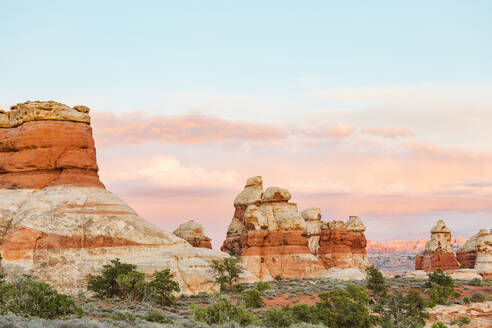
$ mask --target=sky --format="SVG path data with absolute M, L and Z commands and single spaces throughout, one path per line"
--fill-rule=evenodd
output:
M 215 247 L 220 247 L 233 214 L 233 198 L 242 190 L 247 177 L 261 175 L 265 186 L 287 187 L 300 210 L 310 207 L 320 207 L 325 220 L 346 220 L 349 215 L 360 215 L 367 227 L 366 236 L 372 240 L 427 238 L 434 222 L 443 218 L 456 236 L 468 237 L 482 228 L 492 228 L 492 1 L 479 1 L 223 1 L 52 1 L 0 1 L 0 109 L 26 100 L 55 100 L 72 106 L 82 104 L 90 107 L 101 178 L 107 188 L 125 200 L 144 218 L 171 232 L 182 222 L 192 219 L 203 224 Z

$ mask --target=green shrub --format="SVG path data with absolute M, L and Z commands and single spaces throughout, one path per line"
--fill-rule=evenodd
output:
M 378 300 L 384 303 L 379 305 L 378 303 L 377 312 L 381 314 L 383 327 L 423 327 L 425 324 L 425 320 L 429 318 L 429 314 L 425 310 L 427 303 L 422 294 L 414 290 L 409 290 L 405 296 L 400 293 L 396 293 L 392 295 L 389 295 L 385 298 L 381 298 Z
M 261 292 L 272 289 L 272 286 L 267 282 L 258 281 L 256 285 L 256 289 Z
M 436 322 L 432 324 L 431 328 L 448 328 L 443 322 L 439 321 L 440 322 Z
M 278 281 L 282 281 L 283 279 L 280 275 L 276 275 L 278 276 L 274 277 L 274 280 Z
M 172 319 L 168 318 L 166 318 L 163 314 L 158 311 L 152 310 L 153 311 L 148 311 L 146 315 L 141 318 L 147 321 L 159 323 L 164 324 L 172 324 L 174 321 Z
M 454 280 L 449 276 L 444 273 L 441 269 L 437 269 L 432 273 L 428 275 L 428 280 L 425 285 L 431 301 L 435 304 L 449 304 L 449 298 L 459 296 L 454 290 Z
M 246 326 L 251 325 L 259 321 L 257 316 L 251 313 L 247 312 L 244 306 L 236 306 L 231 304 L 229 300 L 223 300 L 206 307 L 201 307 L 196 304 L 192 305 L 191 319 L 194 321 L 203 322 L 209 325 L 216 325 L 228 323 L 233 321 L 242 326 Z
M 131 322 L 135 321 L 136 318 L 135 317 L 132 313 L 128 312 L 115 312 L 117 313 L 112 313 L 112 314 L 108 316 L 108 319 L 112 321 L 120 321 Z
M 265 313 L 263 317 L 263 322 L 266 327 L 281 328 L 290 327 L 295 321 L 291 311 L 287 310 L 278 307 L 269 308 Z
M 240 275 L 244 270 L 242 266 L 238 257 L 226 257 L 228 258 L 218 259 L 212 260 L 209 271 L 216 278 L 216 282 L 220 284 L 222 289 L 226 289 L 231 290 L 233 286 L 237 281 Z
M 462 327 L 470 323 L 471 321 L 469 317 L 465 316 L 461 316 L 461 317 L 453 319 L 451 322 L 452 325 L 459 325 L 457 326 Z
M 149 283 L 150 289 L 151 294 L 154 301 L 162 306 L 169 305 L 173 305 L 176 303 L 176 299 L 172 292 L 180 292 L 179 284 L 173 280 L 173 276 L 169 269 L 154 272 L 154 279 Z
M 259 308 L 265 305 L 265 304 L 261 295 L 261 294 L 258 290 L 254 289 L 251 289 L 246 291 L 245 295 L 243 297 L 244 304 L 249 308 Z
M 377 267 L 371 266 L 366 269 L 367 277 L 367 282 L 366 287 L 373 292 L 373 294 L 377 295 L 386 293 L 387 287 L 387 285 L 384 277 L 381 271 L 376 268 Z
M 379 317 L 372 315 L 368 307 L 369 299 L 364 288 L 354 286 L 349 284 L 345 289 L 337 289 L 324 293 L 319 294 L 321 301 L 315 305 L 315 314 L 320 321 L 327 326 L 335 328 L 351 327 L 356 328 L 362 328 L 371 327 L 379 322 Z
M 102 274 L 98 276 L 91 276 L 89 279 L 87 289 L 91 291 L 95 292 L 98 297 L 107 298 L 111 298 L 116 296 L 121 297 L 122 295 L 122 291 L 117 281 L 118 276 L 127 274 L 130 272 L 136 272 L 136 265 L 131 264 L 121 263 L 119 259 L 117 258 L 111 261 L 111 264 L 104 265 Z
M 467 285 L 472 286 L 481 286 L 482 284 L 482 280 L 478 278 L 475 278 L 471 280 L 467 283 Z
M 319 321 L 316 317 L 316 316 L 311 307 L 310 307 L 306 304 L 297 304 L 290 308 L 285 308 L 287 309 L 291 312 L 295 323 L 302 323 L 300 322 L 309 323 L 316 323 Z
M 444 286 L 453 288 L 454 286 L 454 281 L 451 277 L 447 275 L 440 269 L 436 269 L 435 271 L 429 274 L 428 275 L 428 280 L 426 283 L 426 288 L 430 288 L 434 285 Z
M 479 292 L 472 294 L 471 299 L 472 302 L 484 302 L 486 298 L 484 294 L 480 292 Z
M 470 304 L 471 302 L 471 300 L 469 296 L 465 296 L 464 298 L 463 296 L 463 303 L 466 304 Z
M 35 281 L 29 276 L 22 276 L 10 283 L 3 282 L 0 287 L 0 314 L 5 314 L 9 312 L 22 316 L 33 316 L 47 319 L 64 318 L 75 315 L 80 316 L 83 314 L 82 309 L 77 307 L 72 297 L 64 294 L 59 294 L 53 287 L 46 283 Z
M 145 281 L 145 277 L 144 273 L 139 272 L 135 271 L 130 271 L 129 273 L 123 274 L 118 275 L 117 280 L 119 291 L 119 295 L 122 299 L 126 299 L 132 301 L 141 301 L 147 297 L 148 291 L 148 285 Z

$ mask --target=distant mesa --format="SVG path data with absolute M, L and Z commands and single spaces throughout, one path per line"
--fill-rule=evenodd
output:
M 88 108 L 84 106 L 70 107 L 53 101 L 43 102 L 28 102 L 12 106 L 10 111 L 0 113 L 0 252 L 3 258 L 3 269 L 9 275 L 32 274 L 55 286 L 58 290 L 74 294 L 85 290 L 89 275 L 99 272 L 103 265 L 116 258 L 120 258 L 122 262 L 133 263 L 149 277 L 157 270 L 170 268 L 185 294 L 215 291 L 218 287 L 208 269 L 211 260 L 225 258 L 227 254 L 206 248 L 193 247 L 185 240 L 158 228 L 139 217 L 126 203 L 105 189 L 98 176 L 98 170 Z M 257 281 L 256 277 L 245 271 L 242 281 Z M 208 246 L 205 239 L 200 236 L 202 246 Z
M 211 242 L 211 238 L 205 236 L 202 225 L 191 220 L 180 225 L 173 233 L 175 235 L 185 240 L 189 243 L 194 247 L 211 249 L 212 247 Z
M 247 179 L 244 190 L 238 194 L 234 201 L 235 211 L 227 233 L 227 237 L 220 250 L 240 257 L 244 266 L 261 280 L 268 280 L 276 277 L 287 278 L 302 278 L 318 276 L 330 268 L 364 270 L 369 264 L 365 250 L 366 244 L 364 233 L 365 228 L 359 218 L 351 217 L 347 223 L 340 221 L 325 222 L 321 220 L 320 208 L 310 208 L 299 214 L 297 204 L 289 202 L 291 195 L 288 190 L 277 187 L 268 187 L 264 191 L 262 177 L 257 176 Z

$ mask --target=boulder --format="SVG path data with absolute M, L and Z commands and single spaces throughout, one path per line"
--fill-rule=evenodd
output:
M 0 252 L 3 258 L 3 268 L 8 275 L 32 274 L 53 285 L 60 291 L 74 294 L 84 291 L 90 274 L 96 274 L 102 270 L 103 265 L 116 258 L 124 262 L 136 264 L 149 278 L 156 270 L 171 269 L 184 294 L 217 291 L 218 286 L 208 270 L 211 260 L 225 258 L 227 254 L 209 249 L 192 247 L 188 242 L 149 223 L 143 219 L 123 201 L 108 191 L 99 180 L 94 143 L 90 126 L 89 109 L 84 106 L 69 107 L 55 102 L 28 102 L 11 107 L 11 111 L 0 114 Z M 245 281 L 254 281 L 258 279 L 246 271 L 243 277 Z
M 439 220 L 431 230 L 431 238 L 427 243 L 423 252 L 417 253 L 415 269 L 418 270 L 423 270 L 427 272 L 433 271 L 439 268 L 443 270 L 454 270 L 460 267 L 453 250 L 451 236 L 451 231 L 446 226 L 444 220 Z
M 428 273 L 422 270 L 417 270 L 415 271 L 409 272 L 405 274 L 405 277 L 419 279 L 427 279 L 428 277 Z
M 212 249 L 211 238 L 204 235 L 203 228 L 201 224 L 197 223 L 191 220 L 180 225 L 173 233 L 175 235 L 185 240 L 193 246 L 195 247 Z
M 469 280 L 478 279 L 482 280 L 482 276 L 480 274 L 479 275 L 475 269 L 458 269 L 456 270 L 450 271 L 449 270 L 448 275 L 454 279 L 461 280 Z

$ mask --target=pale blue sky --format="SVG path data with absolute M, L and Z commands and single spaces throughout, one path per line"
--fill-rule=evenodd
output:
M 101 177 L 106 186 L 124 199 L 144 217 L 170 231 L 180 222 L 192 218 L 204 224 L 218 247 L 232 218 L 232 201 L 250 175 L 264 175 L 265 186 L 276 185 L 290 189 L 301 210 L 310 206 L 321 207 L 325 219 L 344 219 L 351 215 L 360 215 L 368 227 L 368 238 L 381 239 L 425 237 L 437 219 L 445 218 L 456 235 L 469 236 L 489 224 L 492 213 L 492 45 L 492 1 L 66 1 L 0 1 L 0 108 L 28 100 L 55 100 L 71 105 L 81 104 L 90 106 Z
M 492 80 L 492 1 L 287 1 L 2 1 L 0 27 L 0 104 L 7 105 L 31 98 L 79 100 L 106 99 L 100 103 L 94 100 L 96 108 L 111 104 L 115 111 L 131 110 L 141 104 L 158 109 L 163 100 L 155 94 L 182 92 L 248 96 L 276 99 L 287 99 L 293 95 L 336 87 L 361 87 L 369 85 L 396 85 L 429 82 L 451 82 L 468 83 Z M 232 112 L 233 108 L 224 108 L 217 111 Z

